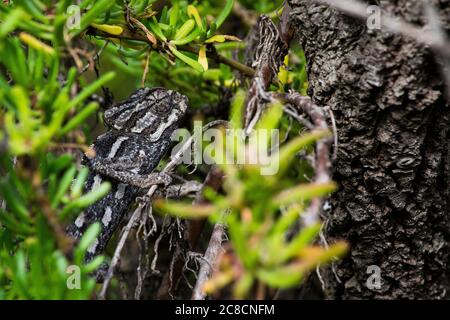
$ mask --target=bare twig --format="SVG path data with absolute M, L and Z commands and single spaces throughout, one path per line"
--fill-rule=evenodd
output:
M 287 94 L 273 93 L 273 97 L 285 103 L 288 103 L 294 107 L 299 111 L 308 115 L 316 129 L 327 129 L 328 127 L 326 120 L 325 108 L 322 108 L 316 105 L 309 97 L 303 96 L 296 92 L 291 92 Z M 330 161 L 329 143 L 326 139 L 322 139 L 317 142 L 316 146 L 315 173 L 315 182 L 320 183 L 326 183 L 331 181 L 329 169 L 331 164 Z M 323 202 L 321 198 L 314 198 L 311 202 L 310 206 L 305 213 L 301 217 L 303 226 L 309 226 L 320 221 L 320 215 Z
M 203 191 L 207 188 L 217 191 L 219 190 L 223 182 L 224 177 L 223 173 L 217 166 L 213 166 L 208 173 L 207 177 L 205 179 L 203 187 L 201 192 L 197 193 L 196 198 L 194 202 L 197 204 L 205 204 L 209 202 L 204 198 Z M 205 221 L 199 220 L 191 220 L 188 225 L 186 232 L 186 237 L 190 246 L 190 250 L 195 250 L 201 232 Z
M 137 271 L 137 284 L 135 288 L 135 292 L 134 296 L 136 300 L 139 300 L 140 298 L 145 279 L 148 273 L 149 269 L 149 260 L 150 260 L 148 252 L 148 239 L 151 235 L 157 231 L 156 221 L 153 216 L 151 206 L 148 211 L 147 215 L 143 215 L 140 224 L 136 233 L 136 241 L 138 245 L 139 251 L 139 255 Z M 149 218 L 151 222 L 151 226 L 150 230 L 147 230 L 147 225 Z M 141 242 L 143 242 L 143 247 L 141 243 Z
M 147 53 L 146 56 L 146 61 L 143 74 L 141 81 L 141 87 L 144 87 L 145 85 L 145 84 L 149 69 L 150 57 L 150 53 Z
M 105 41 L 105 42 L 101 48 L 99 50 L 94 56 L 92 59 L 94 62 L 100 58 L 100 56 L 105 48 L 106 48 L 109 43 L 109 39 L 108 41 Z M 80 70 L 79 75 L 80 75 L 86 71 L 88 70 L 91 65 L 91 63 L 89 62 Z
M 145 34 L 147 39 L 154 45 L 158 44 L 155 36 L 152 32 L 148 30 L 144 24 L 135 18 L 131 16 L 129 16 L 130 21 L 134 24 L 138 26 Z
M 120 255 L 129 233 L 131 230 L 134 224 L 138 221 L 140 217 L 145 204 L 142 201 L 135 210 L 132 216 L 123 230 L 122 235 L 117 245 L 110 265 L 104 280 L 103 285 L 101 291 L 99 295 L 99 299 L 105 299 L 106 291 L 109 285 L 109 283 L 113 275 L 115 267 L 120 259 Z M 157 186 L 155 185 L 150 189 L 149 193 L 153 190 L 151 194 L 156 190 Z
M 110 281 L 113 275 L 116 266 L 120 258 L 121 252 L 125 243 L 129 233 L 134 224 L 138 221 L 141 216 L 142 211 L 149 202 L 159 185 L 153 185 L 149 190 L 145 196 L 148 201 L 140 201 L 138 205 L 130 219 L 124 229 L 121 237 L 117 245 L 106 276 L 99 296 L 100 299 L 104 299 Z M 165 167 L 161 172 L 169 172 L 175 168 L 175 167 L 182 158 L 182 154 L 190 147 L 191 141 L 188 141 L 183 147 L 171 160 Z
M 222 246 L 222 242 L 225 234 L 225 225 L 219 222 L 215 224 L 208 246 L 201 264 L 200 269 L 195 287 L 193 291 L 192 298 L 194 300 L 205 300 L 206 295 L 203 289 L 204 284 L 208 281 L 217 264 L 218 258 L 220 254 L 223 250 Z
M 334 140 L 333 143 L 333 152 L 332 159 L 333 161 L 337 159 L 338 151 L 338 132 L 336 122 L 332 109 L 328 106 L 326 106 L 325 109 L 329 114 L 329 119 L 330 117 L 332 127 Z
M 159 245 L 163 238 L 168 232 L 167 230 L 168 230 L 170 223 L 170 217 L 166 215 L 163 220 L 161 231 L 159 235 L 155 241 L 154 244 L 153 248 L 154 254 L 151 264 L 151 269 L 152 273 L 157 274 L 161 273 L 156 268 L 157 263 L 159 254 Z
M 157 294 L 157 299 L 165 299 L 169 298 L 173 283 L 179 278 L 183 271 L 184 259 L 182 256 L 178 257 L 174 256 L 172 259 L 173 268 L 165 274 Z M 203 194 L 204 189 L 208 187 L 217 191 L 221 186 L 223 179 L 223 173 L 216 167 L 212 167 L 209 172 L 200 191 L 196 195 L 195 204 L 206 203 L 206 199 L 204 199 Z M 184 238 L 189 246 L 188 250 L 193 251 L 195 250 L 199 238 L 205 223 L 205 219 L 201 219 L 199 220 L 192 220 L 187 222 L 187 228 L 184 234 Z
M 77 70 L 79 70 L 79 73 L 81 73 L 82 68 L 83 68 L 81 59 L 80 58 L 77 52 L 77 50 L 74 50 L 69 43 L 70 42 L 66 42 L 68 43 L 67 49 L 73 60 L 76 66 Z
M 205 256 L 205 263 L 202 263 L 195 288 L 193 292 L 192 299 L 197 300 L 203 300 L 206 296 L 203 290 L 203 286 L 209 279 L 214 269 L 219 255 L 222 249 L 222 239 L 225 233 L 224 226 L 220 223 L 215 225 Z M 295 107 L 301 112 L 307 114 L 311 120 L 314 128 L 324 129 L 328 128 L 326 120 L 325 110 L 314 104 L 310 98 L 302 96 L 294 91 L 287 94 L 270 94 L 264 91 L 263 93 L 269 101 L 275 98 L 290 104 Z M 330 181 L 329 166 L 330 166 L 329 153 L 329 141 L 321 140 L 317 142 L 315 168 L 316 175 L 315 180 L 320 183 L 325 183 Z M 322 206 L 322 199 L 316 198 L 311 201 L 311 204 L 306 213 L 301 215 L 302 225 L 309 226 L 314 224 L 320 221 L 320 214 Z
M 183 256 L 178 257 L 174 256 L 172 260 L 171 266 L 174 266 L 164 276 L 157 294 L 157 299 L 168 299 L 174 282 L 176 283 L 178 278 L 183 274 L 184 258 Z M 203 195 L 203 191 L 207 187 L 217 191 L 223 183 L 223 174 L 218 167 L 213 166 L 210 170 L 203 184 L 202 189 L 198 192 L 194 201 L 195 204 L 199 204 L 207 202 Z M 199 238 L 205 224 L 206 219 L 202 219 L 198 220 L 192 220 L 187 222 L 187 228 L 184 234 L 184 238 L 189 246 L 188 250 L 194 253 Z M 209 261 L 203 258 L 202 263 L 209 263 Z
M 57 143 L 52 143 L 47 147 L 50 149 L 60 149 L 58 148 L 65 149 L 63 148 L 70 149 L 78 149 L 82 151 L 84 153 L 88 153 L 92 152 L 92 149 L 88 146 L 83 144 L 73 143 L 67 142 L 69 143 L 59 142 Z
M 291 109 L 289 106 L 285 106 L 283 109 L 285 113 L 289 115 L 290 117 L 295 119 L 296 120 L 301 124 L 307 128 L 312 130 L 314 127 L 314 126 L 311 122 L 306 119 L 296 111 Z
M 271 83 L 274 81 L 288 51 L 288 45 L 282 37 L 276 25 L 266 16 L 261 16 L 257 24 L 252 31 L 250 44 L 247 49 L 247 54 L 251 55 L 249 61 L 256 71 L 254 75 L 247 95 L 244 121 L 245 127 L 245 134 L 249 134 L 262 114 L 265 103 L 269 100 L 266 91 Z

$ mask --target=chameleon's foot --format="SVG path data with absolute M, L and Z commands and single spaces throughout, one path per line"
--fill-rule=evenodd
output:
M 159 172 L 157 173 L 152 173 L 147 176 L 146 183 L 149 185 L 147 186 L 156 185 L 163 185 L 166 187 L 172 183 L 172 177 L 170 174 L 163 172 Z
M 95 279 L 97 283 L 103 283 L 109 269 L 109 264 L 105 262 L 104 262 L 99 266 L 100 267 L 91 273 L 91 274 Z

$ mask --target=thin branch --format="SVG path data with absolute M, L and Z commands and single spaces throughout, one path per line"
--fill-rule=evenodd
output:
M 223 223 L 219 222 L 215 224 L 208 246 L 201 264 L 196 283 L 192 296 L 192 300 L 203 300 L 207 297 L 203 289 L 204 285 L 209 279 L 211 275 L 215 269 L 217 265 L 219 255 L 223 250 L 222 246 L 222 242 L 224 238 L 225 232 L 225 227 Z
M 246 52 L 250 59 L 251 65 L 256 68 L 246 99 L 244 119 L 245 132 L 246 136 L 250 133 L 262 114 L 266 103 L 270 99 L 266 93 L 271 83 L 277 82 L 277 75 L 287 53 L 289 48 L 288 38 L 284 34 L 280 34 L 279 27 L 274 24 L 271 19 L 266 16 L 261 16 L 258 20 L 257 24 L 253 29 L 250 38 L 252 39 Z
M 103 45 L 94 56 L 92 60 L 94 62 L 100 58 L 100 56 L 105 48 L 106 48 L 109 43 L 109 41 L 105 41 L 105 43 Z M 80 75 L 86 71 L 88 70 L 91 65 L 91 63 L 88 63 L 80 70 L 79 75 Z
M 239 71 L 243 74 L 249 77 L 253 77 L 255 74 L 255 70 L 235 60 L 226 57 L 221 55 L 215 51 L 209 50 L 207 52 L 207 57 L 212 59 L 219 63 L 222 63 L 227 65 Z M 181 51 L 190 52 L 195 54 L 199 54 L 199 49 L 195 47 L 187 45 L 183 46 L 179 46 L 178 49 Z
M 143 74 L 141 81 L 141 87 L 144 87 L 145 85 L 145 84 L 149 69 L 150 55 L 148 52 L 146 56 L 146 61 Z
M 47 147 L 50 149 L 66 148 L 69 149 L 78 149 L 82 151 L 84 153 L 91 153 L 92 151 L 92 149 L 88 146 L 83 144 L 73 143 L 69 143 L 60 142 L 56 143 L 52 143 Z
M 185 261 L 184 257 L 181 254 L 178 258 L 175 254 L 170 265 L 173 265 L 172 272 L 166 272 L 157 293 L 157 299 L 168 299 L 170 294 L 171 288 L 173 283 L 177 283 L 179 278 L 182 274 Z M 204 196 L 204 189 L 209 188 L 218 191 L 223 181 L 223 173 L 217 167 L 213 166 L 210 170 L 199 192 L 196 193 L 196 197 L 192 204 L 201 204 L 207 202 Z M 188 250 L 194 253 L 197 243 L 206 221 L 206 219 L 200 219 L 198 220 L 191 220 L 187 221 L 187 228 L 184 234 L 184 239 L 187 243 L 189 247 Z
M 138 205 L 129 221 L 125 227 L 122 235 L 117 245 L 110 265 L 104 280 L 103 285 L 101 291 L 99 295 L 99 299 L 105 300 L 106 291 L 109 285 L 109 283 L 113 275 L 115 267 L 119 261 L 122 250 L 130 232 L 134 224 L 138 221 L 141 216 L 142 211 L 144 206 L 143 202 Z M 151 195 L 155 191 L 157 186 L 155 185 L 150 189 L 149 193 L 152 191 Z
M 114 35 L 92 28 L 88 30 L 87 35 L 98 36 L 106 39 L 110 38 L 114 38 L 126 40 L 133 40 L 147 43 L 153 48 L 157 51 L 166 51 L 167 44 L 163 44 L 159 43 L 156 45 L 145 36 L 135 32 L 132 32 L 128 29 L 124 29 L 123 33 L 119 35 Z M 218 63 L 222 63 L 227 65 L 239 71 L 243 74 L 249 77 L 253 77 L 255 73 L 253 69 L 235 60 L 225 57 L 214 51 L 209 50 L 207 53 L 207 57 L 214 60 Z M 189 45 L 177 46 L 177 50 L 198 54 L 199 50 L 198 48 Z
M 116 248 L 107 273 L 104 280 L 103 284 L 102 289 L 99 295 L 99 299 L 105 299 L 106 291 L 109 285 L 109 283 L 114 273 L 114 270 L 120 258 L 121 253 L 129 233 L 133 226 L 139 219 L 141 216 L 142 211 L 147 204 L 149 204 L 150 200 L 157 189 L 159 185 L 153 185 L 149 190 L 145 196 L 139 202 L 138 206 L 135 210 L 132 216 L 127 224 L 124 229 L 121 237 Z M 165 167 L 161 172 L 167 172 L 172 171 L 181 159 L 183 154 L 189 148 L 191 144 L 193 139 L 191 138 L 180 150 Z M 147 198 L 147 201 L 143 200 Z
M 137 25 L 145 34 L 148 40 L 149 41 L 154 45 L 158 44 L 157 43 L 157 40 L 155 36 L 152 32 L 147 29 L 145 25 L 135 18 L 130 16 L 129 18 L 132 23 Z
M 273 93 L 272 96 L 277 99 L 285 103 L 289 103 L 299 111 L 308 115 L 316 129 L 328 129 L 326 118 L 325 109 L 316 105 L 309 97 L 303 96 L 296 92 L 291 92 L 286 94 L 278 93 Z M 325 139 L 320 139 L 316 145 L 315 174 L 315 182 L 320 183 L 326 183 L 331 181 L 330 173 L 329 169 L 331 165 L 330 158 L 330 143 Z M 320 198 L 314 198 L 311 202 L 310 206 L 301 217 L 302 221 L 302 225 L 307 226 L 313 225 L 321 220 L 320 215 L 323 205 L 323 200 Z
M 251 85 L 246 98 L 245 123 L 245 133 L 249 134 L 252 129 L 261 116 L 263 105 L 271 98 L 270 94 L 266 91 L 270 84 L 274 82 L 280 66 L 283 64 L 283 60 L 288 51 L 290 37 L 287 29 L 290 28 L 286 22 L 283 26 L 283 35 L 280 35 L 278 29 L 272 21 L 268 18 L 263 16 L 258 21 L 258 28 L 253 30 L 258 34 L 254 49 L 252 63 L 258 68 L 253 72 Z M 214 227 L 209 243 L 202 262 L 195 287 L 192 296 L 192 300 L 204 300 L 206 295 L 203 289 L 204 285 L 209 279 L 217 264 L 218 257 L 222 251 L 222 240 L 225 235 L 225 228 L 222 222 L 218 222 Z M 289 12 L 289 7 L 287 7 L 286 12 Z
M 333 148 L 334 146 L 333 152 L 332 159 L 334 162 L 337 158 L 338 154 L 338 144 L 339 146 L 338 139 L 338 133 L 337 126 L 333 111 L 332 110 L 328 105 L 327 107 L 326 105 L 325 110 L 328 111 L 331 122 L 333 133 L 334 140 L 333 143 Z

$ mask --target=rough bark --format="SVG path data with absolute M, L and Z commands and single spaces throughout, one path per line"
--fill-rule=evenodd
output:
M 338 158 L 334 163 L 334 178 L 340 185 L 340 190 L 330 198 L 331 210 L 326 213 L 326 236 L 329 241 L 338 238 L 345 239 L 351 244 L 351 251 L 347 257 L 334 265 L 341 284 L 329 268 L 325 275 L 327 298 L 355 299 L 376 298 L 443 298 L 446 292 L 450 234 L 449 211 L 449 143 L 449 107 L 446 102 L 439 70 L 432 53 L 410 39 L 377 30 L 367 30 L 365 22 L 347 17 L 336 10 L 307 0 L 290 0 L 292 24 L 308 58 L 309 94 L 318 104 L 330 106 L 337 121 L 339 142 Z M 424 25 L 420 0 L 398 0 L 394 1 L 377 1 L 384 11 L 399 16 L 412 23 Z M 381 267 L 382 287 L 378 290 L 371 290 L 365 285 L 369 275 L 366 270 L 371 264 Z M 449 26 L 450 0 L 434 0 L 435 3 Z

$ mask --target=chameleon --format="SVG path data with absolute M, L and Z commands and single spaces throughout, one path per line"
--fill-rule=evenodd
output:
M 81 163 L 90 169 L 84 187 L 85 191 L 95 190 L 104 181 L 110 181 L 111 189 L 105 197 L 86 208 L 67 228 L 67 234 L 76 240 L 80 239 L 88 227 L 98 221 L 101 225 L 101 232 L 88 249 L 85 260 L 89 261 L 104 251 L 105 247 L 136 198 L 153 184 L 169 184 L 171 179 L 169 175 L 161 173 L 154 173 L 153 171 L 165 154 L 170 146 L 172 133 L 177 129 L 187 109 L 189 99 L 180 93 L 162 88 L 149 88 L 145 87 L 137 90 L 127 99 L 111 107 L 104 112 L 104 122 L 108 130 L 103 134 L 97 137 L 90 149 L 94 152 L 86 152 Z

